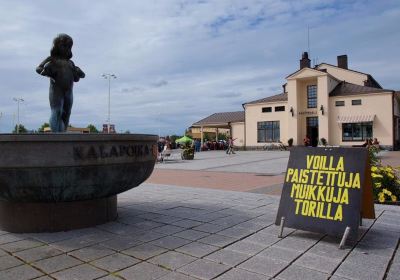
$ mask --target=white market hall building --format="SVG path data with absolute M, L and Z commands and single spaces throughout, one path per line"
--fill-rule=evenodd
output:
M 255 149 L 263 147 L 268 143 L 281 141 L 286 144 L 291 137 L 294 145 L 303 145 L 303 140 L 307 135 L 314 147 L 323 137 L 331 146 L 346 146 L 361 145 L 368 139 L 376 137 L 384 149 L 399 149 L 400 92 L 383 88 L 370 74 L 360 72 L 348 68 L 347 55 L 337 56 L 337 65 L 322 63 L 312 67 L 306 51 L 302 56 L 299 70 L 287 76 L 282 93 L 257 100 L 244 103 L 244 121 L 231 122 L 235 127 L 231 131 L 232 138 L 238 138 L 234 145 L 243 146 L 247 149 Z

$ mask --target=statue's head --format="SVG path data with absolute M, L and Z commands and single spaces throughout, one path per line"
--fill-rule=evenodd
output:
M 52 57 L 64 59 L 71 59 L 72 57 L 72 52 L 73 40 L 69 35 L 65 34 L 59 34 L 54 38 L 53 42 L 53 46 L 50 53 Z

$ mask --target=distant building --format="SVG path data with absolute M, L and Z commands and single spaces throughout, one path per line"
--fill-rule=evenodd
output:
M 69 133 L 90 133 L 90 129 L 88 128 L 69 127 L 68 127 L 66 132 Z M 51 133 L 51 128 L 49 127 L 44 127 L 43 130 L 44 133 Z
M 102 134 L 103 133 L 116 133 L 115 126 L 114 124 L 110 124 L 110 129 L 108 132 L 108 124 L 103 124 Z
M 67 133 L 90 133 L 90 129 L 88 128 L 71 127 L 70 127 L 67 128 Z

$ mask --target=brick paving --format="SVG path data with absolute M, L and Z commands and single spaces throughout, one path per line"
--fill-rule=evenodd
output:
M 179 157 L 175 157 L 162 163 L 157 163 L 153 173 L 146 183 L 162 184 L 180 186 L 187 186 L 199 188 L 205 188 L 260 193 L 274 195 L 280 195 L 288 158 L 290 153 L 282 151 L 239 151 L 232 155 L 228 155 L 223 151 L 210 151 L 195 154 L 195 159 L 191 161 L 182 161 Z
M 0 279 L 14 280 L 27 279 L 135 279 L 190 279 L 289 279 L 398 279 L 400 264 L 399 240 L 400 236 L 400 207 L 376 205 L 377 220 L 364 220 L 359 240 L 351 243 L 343 250 L 338 249 L 339 239 L 299 230 L 285 229 L 284 238 L 277 238 L 278 227 L 273 225 L 280 197 L 253 193 L 151 184 L 146 183 L 119 196 L 119 217 L 116 221 L 96 227 L 59 233 L 14 234 L 0 231 Z
M 283 175 L 275 175 L 267 176 L 257 173 L 238 173 L 209 171 L 194 171 L 170 169 L 155 169 L 151 177 L 147 181 L 148 183 L 174 185 L 177 186 L 187 186 L 201 188 L 206 188 L 226 190 L 250 192 L 256 191 L 262 189 L 264 194 L 280 195 L 281 191 L 280 185 L 283 183 L 284 177 Z M 279 188 L 274 186 L 279 185 Z

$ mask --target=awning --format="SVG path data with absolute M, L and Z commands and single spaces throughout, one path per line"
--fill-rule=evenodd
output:
M 191 142 L 194 140 L 190 138 L 185 135 L 186 136 L 184 136 L 180 138 L 175 140 L 176 143 L 182 143 Z
M 359 115 L 355 116 L 338 116 L 338 118 L 337 122 L 340 123 L 356 123 L 369 122 L 373 122 L 375 117 L 375 115 Z

